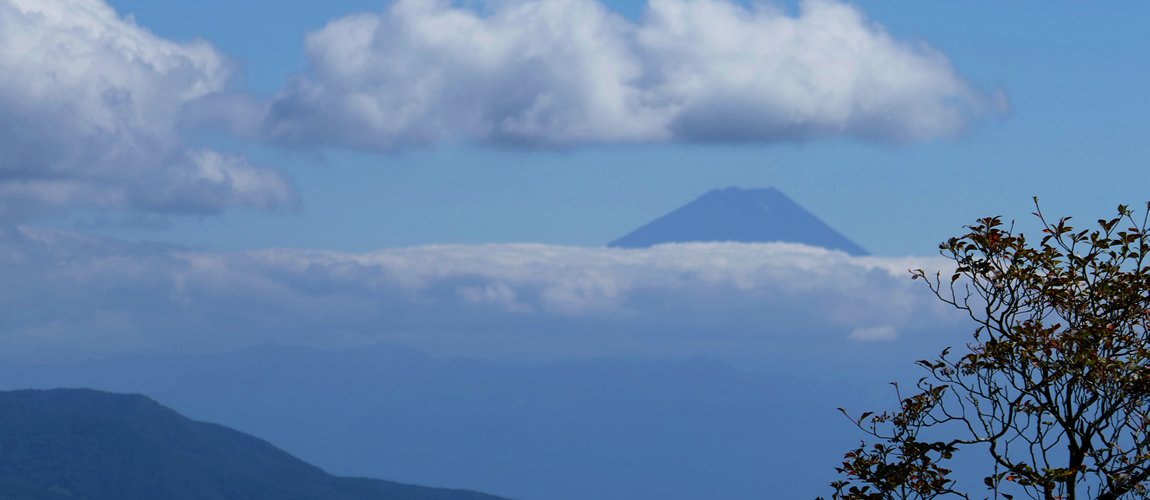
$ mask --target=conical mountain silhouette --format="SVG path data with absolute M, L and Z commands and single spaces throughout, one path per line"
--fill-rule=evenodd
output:
M 684 206 L 639 228 L 632 232 L 610 243 L 610 247 L 643 248 L 663 243 L 704 242 L 791 242 L 843 251 L 851 255 L 869 255 L 866 251 L 828 226 L 775 188 L 745 190 L 733 187 L 723 190 L 713 190 Z

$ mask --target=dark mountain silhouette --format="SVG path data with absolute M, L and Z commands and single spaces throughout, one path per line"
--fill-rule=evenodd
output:
M 264 439 L 295 456 L 340 476 L 379 477 L 409 483 L 470 489 L 521 500 L 747 500 L 808 498 L 825 495 L 828 471 L 841 464 L 845 444 L 858 439 L 857 430 L 835 407 L 872 409 L 889 403 L 883 382 L 918 377 L 915 365 L 897 362 L 920 353 L 940 350 L 944 345 L 918 343 L 928 335 L 907 335 L 906 342 L 828 351 L 826 337 L 816 336 L 807 344 L 792 343 L 755 372 L 712 359 L 652 359 L 600 358 L 526 363 L 429 356 L 409 347 L 385 343 L 336 351 L 302 347 L 266 345 L 234 352 L 116 357 L 75 363 L 33 364 L 0 360 L 0 388 L 88 387 L 122 393 L 142 393 L 193 419 L 217 422 Z M 721 342 L 750 336 L 740 332 L 728 336 L 710 335 L 699 342 Z
M 107 393 L 88 389 L 58 389 L 54 390 L 24 390 L 0 393 L 0 499 L 41 500 L 208 500 L 500 500 L 496 497 L 469 491 L 437 489 L 370 479 L 335 477 L 280 450 L 264 441 L 220 425 L 192 421 L 144 396 Z
M 723 190 L 713 190 L 688 204 L 610 243 L 609 247 L 642 248 L 664 243 L 707 242 L 792 242 L 843 251 L 851 255 L 869 255 L 866 251 L 831 228 L 775 188 L 745 190 L 733 187 Z

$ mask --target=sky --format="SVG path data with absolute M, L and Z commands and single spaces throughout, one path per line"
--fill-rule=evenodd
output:
M 346 346 L 386 337 L 448 353 L 516 351 L 525 341 L 451 340 L 466 328 L 458 318 L 485 317 L 490 331 L 525 332 L 586 321 L 629 332 L 660 331 L 676 303 L 686 330 L 707 331 L 722 318 L 754 330 L 764 325 L 807 324 L 841 340 L 891 341 L 949 318 L 930 304 L 928 291 L 906 280 L 907 263 L 943 270 L 936 245 L 982 215 L 1003 215 L 1033 230 L 1032 197 L 1039 196 L 1047 213 L 1091 220 L 1112 214 L 1116 205 L 1144 203 L 1148 70 L 1140 53 L 1150 35 L 1139 25 L 1149 7 L 1131 1 L 1106 5 L 858 2 L 732 3 L 725 0 L 436 2 L 431 0 L 296 2 L 149 2 L 129 0 L 5 0 L 0 3 L 0 202 L 9 300 L 28 304 L 7 314 L 4 356 L 55 359 L 147 350 L 226 349 L 262 341 Z M 857 259 L 809 248 L 722 244 L 625 252 L 602 245 L 708 191 L 728 187 L 776 187 L 875 256 Z M 580 353 L 665 353 L 663 340 L 619 351 L 601 341 L 563 348 Z M 185 315 L 178 328 L 155 328 Z
M 1139 16 L 1137 4 L 1118 4 L 1102 10 L 1056 5 L 1039 10 L 1005 5 L 983 12 L 958 4 L 911 6 L 892 3 L 866 3 L 859 8 L 901 40 L 927 43 L 943 52 L 961 76 L 986 93 L 1002 88 L 1011 102 L 1007 114 L 982 118 L 964 138 L 894 145 L 833 137 L 803 143 L 592 145 L 555 151 L 487 148 L 455 144 L 388 154 L 329 148 L 299 152 L 247 143 L 240 149 L 290 175 L 300 195 L 297 207 L 270 212 L 235 210 L 220 215 L 167 218 L 149 226 L 176 226 L 166 231 L 103 231 L 120 237 L 171 241 L 223 250 L 284 246 L 365 250 L 432 243 L 533 242 L 584 245 L 602 244 L 714 187 L 775 185 L 874 253 L 892 255 L 932 253 L 935 244 L 978 215 L 998 214 L 1025 217 L 1032 195 L 1066 213 L 1108 213 L 1117 202 L 1138 203 L 1143 200 L 1131 169 L 1137 169 L 1145 99 L 1139 89 L 1146 71 L 1130 59 L 1145 35 L 1133 23 Z M 169 2 L 115 2 L 111 5 L 157 35 L 181 42 L 201 37 L 242 64 L 243 89 L 265 96 L 280 90 L 291 75 L 308 70 L 303 37 L 341 16 L 384 9 L 383 3 L 284 2 L 271 6 L 257 2 L 223 2 L 186 5 Z M 96 216 L 71 213 L 40 222 L 75 229 L 77 219 Z M 642 2 L 606 6 L 634 20 L 643 14 Z
M 223 251 L 271 247 L 303 247 L 357 251 L 440 243 L 528 242 L 588 246 L 604 244 L 714 188 L 776 186 L 834 227 L 877 255 L 931 255 L 937 244 L 980 215 L 1028 218 L 1032 196 L 1039 196 L 1052 211 L 1092 218 L 1109 214 L 1118 203 L 1139 204 L 1147 199 L 1139 177 L 1144 149 L 1147 71 L 1136 53 L 1147 37 L 1136 23 L 1145 13 L 1137 3 L 1118 3 L 1099 10 L 1064 3 L 1034 9 L 1022 4 L 981 9 L 956 3 L 909 5 L 893 2 L 851 4 L 866 27 L 884 30 L 892 43 L 932 50 L 953 80 L 922 85 L 962 85 L 980 100 L 1005 96 L 1005 103 L 989 103 L 946 130 L 914 129 L 922 135 L 901 137 L 895 131 L 873 132 L 863 123 L 844 133 L 824 132 L 808 137 L 796 129 L 752 137 L 681 134 L 671 138 L 628 136 L 623 116 L 601 117 L 602 130 L 619 129 L 618 136 L 581 139 L 558 131 L 519 142 L 457 127 L 432 139 L 372 133 L 379 139 L 349 138 L 348 123 L 328 124 L 342 118 L 309 116 L 319 127 L 346 138 L 257 137 L 226 132 L 180 131 L 182 142 L 221 144 L 221 150 L 244 153 L 256 165 L 271 166 L 295 188 L 291 203 L 236 202 L 182 216 L 137 205 L 117 206 L 128 214 L 80 203 L 33 219 L 40 224 L 125 238 L 166 241 Z M 222 88 L 267 100 L 303 74 L 316 83 L 316 60 L 335 56 L 308 52 L 306 38 L 348 16 L 378 15 L 388 7 L 384 2 L 212 2 L 194 3 L 120 1 L 110 3 L 120 16 L 132 14 L 138 26 L 176 44 L 202 39 L 236 66 Z M 458 99 L 478 99 L 507 86 L 498 80 L 526 67 L 506 62 L 476 83 L 456 80 Z M 646 7 L 641 1 L 591 5 L 623 17 L 618 22 L 640 27 Z M 385 82 L 372 91 L 406 96 L 413 82 Z M 729 67 L 707 69 L 715 75 L 753 66 L 736 61 L 751 54 L 732 52 Z M 556 85 L 570 76 L 552 74 L 553 81 L 524 82 L 525 92 Z M 800 15 L 798 4 L 776 6 L 788 19 Z M 422 119 L 463 120 L 438 109 Z M 153 230 L 109 228 L 126 220 Z M 600 68 L 578 69 L 610 79 Z M 911 95 L 915 90 L 890 87 L 889 91 Z M 403 133 L 419 135 L 418 123 Z M 516 43 L 534 44 L 521 33 Z M 317 137 L 318 130 L 297 133 Z
M 937 246 L 980 217 L 1000 215 L 1033 234 L 1035 196 L 1049 217 L 1072 216 L 1082 225 L 1149 200 L 1150 65 L 1147 3 L 810 1 L 776 3 L 711 0 L 272 1 L 0 0 L 0 370 L 4 387 L 90 386 L 151 394 L 192 416 L 249 431 L 334 472 L 488 491 L 514 498 L 691 499 L 723 482 L 733 498 L 761 498 L 779 490 L 805 495 L 824 484 L 850 434 L 835 409 L 849 398 L 890 401 L 885 382 L 915 373 L 912 361 L 968 341 L 971 323 L 910 276 L 910 268 L 950 274 Z M 871 254 L 861 257 L 795 243 L 701 242 L 628 249 L 604 245 L 710 191 L 775 187 Z

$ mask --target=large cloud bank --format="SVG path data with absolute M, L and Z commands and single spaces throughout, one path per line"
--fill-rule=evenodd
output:
M 175 43 L 157 37 L 128 19 L 122 19 L 101 0 L 0 0 L 0 218 L 13 219 L 64 208 L 80 207 L 185 213 L 207 213 L 238 206 L 267 209 L 295 202 L 293 188 L 275 169 L 251 165 L 244 157 L 185 145 L 176 127 L 184 105 L 210 93 L 224 91 L 238 66 L 206 42 Z
M 896 40 L 854 6 L 831 0 L 807 0 L 795 15 L 767 6 L 746 7 L 724 0 L 651 0 L 641 21 L 626 20 L 594 0 L 511 0 L 485 3 L 480 11 L 441 0 L 396 0 L 383 11 L 338 18 L 305 38 L 310 67 L 269 100 L 260 101 L 234 86 L 239 65 L 204 40 L 180 43 L 157 37 L 99 0 L 0 0 L 0 221 L 79 207 L 144 212 L 205 214 L 236 207 L 271 209 L 297 202 L 293 187 L 276 169 L 252 164 L 242 155 L 196 146 L 186 134 L 198 127 L 222 124 L 245 138 L 285 146 L 392 151 L 447 142 L 496 146 L 559 147 L 614 143 L 792 141 L 841 136 L 898 142 L 954 137 L 984 116 L 1006 109 L 1005 98 L 978 91 L 958 74 L 944 55 L 925 44 Z
M 297 146 L 340 146 L 384 151 L 448 141 L 541 147 L 602 143 L 799 141 L 843 135 L 889 142 L 904 142 L 956 137 L 981 117 L 1006 110 L 1005 97 L 980 92 L 958 74 L 945 55 L 923 43 L 898 41 L 856 7 L 832 0 L 805 0 L 796 16 L 766 5 L 749 8 L 724 0 L 651 0 L 640 22 L 627 21 L 594 0 L 513 0 L 489 3 L 482 13 L 445 0 L 398 0 L 382 12 L 341 17 L 307 36 L 305 48 L 311 64 L 310 75 L 297 77 L 269 104 L 262 124 L 248 118 L 254 110 L 223 99 L 226 109 L 244 109 L 240 127 L 275 143 Z
M 939 259 L 860 257 L 794 244 L 699 243 L 663 245 L 648 249 L 587 248 L 521 244 L 416 247 L 359 254 L 293 249 L 274 249 L 224 254 L 127 244 L 42 229 L 11 229 L 0 238 L 0 297 L 7 311 L 0 319 L 0 356 L 56 358 L 126 352 L 171 352 L 226 349 L 267 342 L 339 347 L 383 340 L 396 341 L 451 354 L 468 354 L 471 348 L 496 357 L 538 345 L 561 346 L 571 354 L 652 353 L 697 341 L 722 350 L 723 339 L 739 338 L 782 343 L 815 340 L 835 343 L 902 341 L 908 334 L 954 321 L 954 316 L 908 276 L 907 268 L 939 269 L 945 264 Z

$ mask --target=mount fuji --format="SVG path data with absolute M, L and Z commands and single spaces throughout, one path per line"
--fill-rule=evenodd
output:
M 664 243 L 705 242 L 791 242 L 837 250 L 856 256 L 869 255 L 865 250 L 828 226 L 774 187 L 762 189 L 743 189 L 732 187 L 722 190 L 712 190 L 692 202 L 653 221 L 608 244 L 609 247 L 642 248 Z

